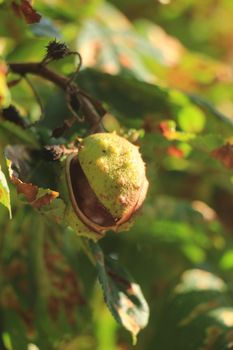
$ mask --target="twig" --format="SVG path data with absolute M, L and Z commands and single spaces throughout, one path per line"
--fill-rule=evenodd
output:
M 102 107 L 100 103 L 87 94 L 80 90 L 75 82 L 70 82 L 70 79 L 51 70 L 44 65 L 40 63 L 7 63 L 11 71 L 24 77 L 27 74 L 32 74 L 43 78 L 53 83 L 59 87 L 67 93 L 67 87 L 72 87 L 71 91 L 75 91 L 79 99 L 83 114 L 86 120 L 90 125 L 92 129 L 96 132 L 104 132 L 104 129 L 102 125 L 101 120 L 105 112 L 104 108 Z
M 76 52 L 72 51 L 68 54 L 71 55 L 75 55 L 77 56 L 79 61 L 75 71 L 74 73 L 69 80 L 69 84 L 73 82 L 76 79 L 77 75 L 79 72 L 82 65 L 82 58 L 80 54 L 78 53 L 80 52 Z

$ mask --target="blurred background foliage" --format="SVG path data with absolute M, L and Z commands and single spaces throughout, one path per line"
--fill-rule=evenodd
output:
M 22 8 L 23 1 L 0 0 L 0 106 L 2 110 L 12 104 L 16 107 L 26 124 L 32 124 L 31 128 L 25 129 L 6 119 L 2 111 L 0 119 L 1 170 L 0 175 L 0 312 L 1 349 L 34 350 L 127 350 L 132 348 L 140 350 L 182 350 L 233 349 L 233 187 L 233 74 L 232 69 L 233 47 L 233 0 L 209 0 L 205 1 L 183 0 L 86 0 L 42 0 L 34 1 L 33 7 L 42 18 L 35 24 Z M 150 187 L 148 198 L 133 227 L 129 232 L 117 235 L 110 232 L 100 243 L 105 255 L 113 258 L 131 274 L 140 285 L 150 308 L 149 324 L 139 335 L 137 345 L 133 347 L 128 333 L 113 319 L 104 302 L 101 288 L 96 282 L 97 273 L 84 254 L 76 237 L 70 229 L 50 222 L 29 206 L 9 182 L 3 152 L 7 144 L 23 144 L 35 149 L 46 144 L 67 143 L 90 132 L 86 123 L 78 123 L 60 139 L 51 137 L 52 130 L 62 124 L 70 115 L 63 92 L 41 78 L 29 76 L 30 81 L 40 98 L 43 108 L 43 114 L 31 86 L 24 79 L 18 84 L 8 84 L 18 78 L 6 67 L 9 62 L 39 62 L 44 58 L 46 45 L 55 38 L 67 44 L 71 50 L 78 50 L 82 56 L 83 64 L 76 81 L 81 88 L 103 103 L 108 112 L 103 121 L 106 131 L 115 131 L 139 145 L 146 164 Z M 51 68 L 64 75 L 72 74 L 77 63 L 74 55 L 50 64 Z M 42 187 L 48 188 L 41 177 Z

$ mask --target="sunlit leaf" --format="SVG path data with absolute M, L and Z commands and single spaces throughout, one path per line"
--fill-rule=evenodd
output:
M 232 269 L 233 267 L 233 249 L 229 249 L 231 250 L 226 251 L 222 257 L 220 261 L 220 267 L 225 270 Z
M 135 126 L 141 125 L 140 120 L 146 118 L 148 115 L 158 121 L 170 119 L 167 117 L 171 115 L 175 121 L 181 112 L 183 123 L 185 118 L 185 128 L 191 128 L 193 114 L 193 130 L 201 131 L 205 125 L 212 133 L 218 133 L 220 128 L 222 136 L 232 134 L 233 128 L 233 124 L 231 120 L 220 113 L 210 104 L 204 100 L 197 97 L 187 95 L 181 92 L 172 90 L 153 84 L 146 83 L 132 77 L 122 75 L 112 75 L 99 72 L 91 69 L 87 69 L 79 73 L 77 81 L 84 89 L 110 106 L 112 113 L 123 119 L 124 123 Z M 185 110 L 192 113 L 189 120 L 189 113 L 186 113 Z
M 183 130 L 187 132 L 194 133 L 198 133 L 202 131 L 205 125 L 205 116 L 204 114 L 198 107 L 194 106 L 188 106 L 184 108 L 178 113 L 178 121 L 181 128 Z
M 217 118 L 223 124 L 224 124 L 228 125 L 230 133 L 232 132 L 233 128 L 233 123 L 231 119 L 219 111 L 208 101 L 204 99 L 199 96 L 192 94 L 188 94 L 189 97 L 192 102 L 198 106 L 199 106 Z
M 141 55 L 142 51 L 144 54 L 159 60 L 163 60 L 163 56 L 161 52 L 154 48 L 137 33 L 127 18 L 114 7 L 107 3 L 105 3 L 98 7 L 95 17 L 86 22 L 78 36 L 77 43 L 77 47 L 83 57 L 83 62 L 86 67 L 94 67 L 106 72 L 113 74 L 119 73 L 122 70 L 142 80 L 151 82 L 156 80 L 154 74 L 147 68 L 142 59 Z
M 8 60 L 11 61 L 19 61 L 23 62 L 28 61 L 40 61 L 44 58 L 46 45 L 50 42 L 50 38 L 41 36 L 35 40 L 34 38 L 25 39 L 23 42 L 15 46 L 8 56 Z
M 12 213 L 11 215 L 10 193 L 6 178 L 0 166 L 0 203 L 3 204 L 8 210 L 11 218 Z
M 10 103 L 10 94 L 7 85 L 6 80 L 6 76 L 7 70 L 5 65 L 0 59 L 0 109 L 4 107 L 7 107 Z

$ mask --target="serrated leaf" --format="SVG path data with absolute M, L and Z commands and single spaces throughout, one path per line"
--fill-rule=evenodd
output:
M 0 167 L 0 203 L 4 205 L 7 208 L 9 212 L 10 218 L 12 217 L 11 209 L 10 198 L 10 193 L 6 178 Z
M 103 253 L 99 245 L 93 242 L 89 242 L 90 246 L 96 266 L 98 274 L 98 278 L 103 290 L 105 301 L 112 314 L 118 323 L 131 332 L 134 337 L 136 337 L 139 331 L 147 325 L 149 316 L 149 308 L 139 285 L 133 281 L 125 271 L 118 266 L 118 262 L 111 258 L 105 258 Z

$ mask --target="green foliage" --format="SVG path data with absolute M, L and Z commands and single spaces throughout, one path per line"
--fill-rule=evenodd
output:
M 232 280 L 233 264 L 232 214 L 233 202 L 233 121 L 232 54 L 233 8 L 231 0 L 198 2 L 193 0 L 121 1 L 87 0 L 52 1 L 38 0 L 31 5 L 30 0 L 0 1 L 0 217 L 0 348 L 4 350 L 118 350 L 122 349 L 151 350 L 219 350 L 232 348 L 233 308 Z M 58 186 L 65 157 L 80 147 L 80 139 L 99 129 L 100 120 L 106 131 L 115 132 L 138 146 L 146 164 L 149 191 L 145 204 L 138 214 L 130 231 L 117 234 L 110 231 L 97 243 L 80 238 L 65 219 L 67 205 Z M 54 59 L 46 53 L 46 48 L 56 37 Z M 38 66 L 28 65 L 20 76 L 16 63 L 28 64 L 34 62 Z M 126 330 L 130 332 L 135 342 L 134 348 Z
M 190 349 L 207 348 L 213 345 L 215 349 L 223 349 L 231 346 L 231 335 L 233 315 L 233 308 L 229 306 L 229 298 L 227 294 L 227 287 L 223 281 L 211 273 L 203 270 L 196 269 L 185 271 L 181 277 L 181 281 L 176 285 L 165 307 L 165 311 L 160 323 L 158 330 L 157 346 L 166 349 Z M 194 331 L 196 335 L 191 344 L 190 338 Z M 174 339 L 173 343 L 170 339 Z
M 140 287 L 134 282 L 131 279 L 127 274 L 118 267 L 117 261 L 109 257 L 106 262 L 104 259 L 103 253 L 97 243 L 90 242 L 90 244 L 92 255 L 97 267 L 99 281 L 103 289 L 105 300 L 111 312 L 118 323 L 119 323 L 132 333 L 133 337 L 136 342 L 136 336 L 140 329 L 144 328 L 148 322 L 148 306 L 142 294 Z
M 6 178 L 3 172 L 0 167 L 0 203 L 6 207 L 8 210 L 11 218 L 11 211 L 10 198 L 9 189 Z

